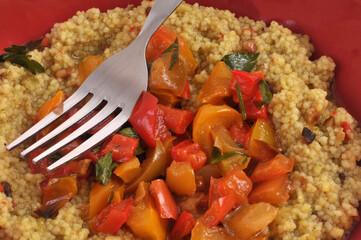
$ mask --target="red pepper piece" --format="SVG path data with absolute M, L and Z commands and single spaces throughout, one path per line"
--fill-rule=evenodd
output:
M 177 109 L 175 108 L 169 107 L 159 104 L 158 105 L 159 109 L 161 109 L 164 113 L 164 122 L 167 128 L 172 130 L 177 134 L 184 134 L 186 130 L 186 129 L 191 123 L 193 119 L 194 115 L 194 111 L 188 110 Z
M 258 182 L 275 178 L 285 174 L 292 171 L 294 164 L 294 160 L 293 158 L 289 158 L 285 156 L 282 154 L 277 154 L 273 159 L 266 161 L 263 162 L 259 162 L 253 172 L 250 178 L 253 182 Z
M 155 108 L 157 104 L 158 99 L 151 94 L 147 92 L 143 91 L 142 95 L 140 97 L 137 102 L 129 119 L 129 121 L 135 130 L 148 146 L 153 148 L 156 146 L 155 129 Z
M 190 162 L 194 171 L 198 171 L 199 170 L 203 167 L 206 162 L 207 158 L 206 154 L 202 151 L 199 144 L 197 143 L 193 143 L 192 140 L 188 139 L 186 140 L 181 142 L 174 146 L 171 151 L 171 155 L 173 160 L 179 162 L 186 162 L 186 161 Z
M 269 105 L 262 105 L 259 110 L 253 102 L 262 101 L 262 96 L 260 90 L 256 93 L 256 94 L 252 101 L 245 101 L 244 103 L 247 116 L 247 119 L 255 121 L 256 120 L 259 118 L 266 119 L 264 120 L 268 121 L 267 106 Z
M 232 193 L 235 194 L 237 206 L 244 204 L 248 202 L 248 196 L 252 189 L 252 182 L 244 172 L 238 168 L 235 168 L 228 174 L 224 177 L 219 180 L 218 184 L 217 189 L 220 196 L 226 196 Z
M 29 164 L 30 169 L 33 174 L 40 174 L 38 173 L 45 175 L 45 176 L 49 174 L 48 170 L 47 172 L 47 167 L 51 165 L 51 162 L 49 157 L 47 157 L 39 162 L 38 161 L 35 165 L 32 160 L 37 156 L 44 152 L 46 150 L 43 148 L 39 148 L 30 153 L 30 157 Z
M 177 220 L 178 216 L 178 208 L 176 203 L 165 182 L 162 179 L 152 180 L 150 187 L 150 191 L 151 195 L 155 201 L 157 206 L 160 213 L 161 218 L 165 218 L 167 219 L 171 218 L 175 220 Z
M 213 227 L 218 225 L 227 215 L 235 206 L 236 202 L 236 198 L 234 194 L 232 193 L 223 197 L 219 198 L 213 202 L 211 206 L 206 212 L 203 216 L 199 219 L 209 227 Z
M 158 107 L 160 106 L 156 104 L 155 109 L 156 116 L 155 121 L 155 135 L 156 139 L 160 139 L 162 141 L 172 136 L 170 132 L 165 124 L 164 117 L 164 111 Z
M 218 199 L 220 197 L 217 188 L 218 184 L 220 179 L 215 178 L 211 177 L 210 180 L 210 186 L 208 196 L 208 207 L 212 207 L 211 206 L 214 200 Z
M 130 160 L 134 155 L 135 152 L 138 145 L 139 139 L 137 139 L 126 136 L 120 134 L 117 134 L 113 135 L 110 141 L 106 143 L 105 144 L 101 151 L 104 156 L 107 152 L 112 152 L 112 159 L 116 162 L 126 162 Z
M 180 96 L 181 98 L 185 99 L 189 99 L 191 96 L 190 88 L 189 84 L 188 77 L 187 77 L 185 86 L 183 91 Z
M 95 218 L 91 225 L 92 229 L 96 231 L 111 234 L 115 234 L 127 220 L 131 209 L 131 207 L 134 201 L 132 197 L 129 198 L 124 200 L 118 203 L 113 203 L 109 205 L 98 214 Z
M 171 230 L 169 235 L 170 239 L 175 240 L 180 240 L 182 239 L 189 234 L 190 234 L 195 224 L 195 220 L 193 215 L 185 211 L 182 211 L 182 212 L 174 225 Z
M 261 79 L 260 77 L 244 71 L 236 70 L 232 70 L 233 77 L 233 81 L 231 86 L 231 90 L 233 94 L 233 101 L 237 103 L 239 102 L 236 86 L 237 82 L 239 84 L 243 100 L 245 102 L 253 100 L 259 90 L 259 88 L 257 84 Z
M 242 145 L 244 147 L 242 148 L 248 149 L 249 141 L 251 133 L 251 128 L 245 123 L 244 122 L 242 126 L 240 126 L 237 124 L 233 125 L 229 130 L 231 136 L 234 141 Z

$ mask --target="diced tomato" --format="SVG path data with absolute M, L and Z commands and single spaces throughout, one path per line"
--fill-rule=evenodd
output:
M 251 134 L 251 128 L 245 123 L 243 123 L 242 126 L 239 126 L 239 124 L 234 124 L 229 130 L 231 136 L 233 140 L 237 143 L 241 144 L 244 147 L 242 148 L 248 149 L 249 142 Z
M 186 79 L 186 83 L 183 91 L 180 96 L 181 98 L 185 99 L 189 99 L 191 96 L 190 88 L 189 83 L 188 76 Z
M 194 111 L 188 110 L 177 109 L 175 108 L 169 107 L 159 104 L 158 105 L 159 109 L 161 109 L 164 113 L 164 122 L 167 128 L 172 130 L 177 134 L 184 134 L 186 130 L 187 127 L 189 126 L 193 119 L 194 115 Z
M 278 154 L 272 159 L 267 161 L 261 162 L 258 163 L 252 174 L 250 178 L 254 182 L 258 182 L 271 179 L 277 177 L 278 177 L 292 171 L 294 165 L 294 161 L 293 158 L 289 158 L 285 156 L 282 154 Z
M 213 227 L 218 225 L 227 215 L 236 205 L 236 199 L 235 195 L 232 193 L 223 197 L 219 198 L 213 202 L 211 206 L 206 212 L 203 216 L 199 219 L 209 227 Z
M 235 194 L 237 206 L 244 204 L 248 202 L 248 196 L 252 189 L 252 182 L 244 172 L 238 168 L 235 168 L 228 174 L 224 177 L 219 180 L 218 184 L 217 189 L 220 196 L 226 196 L 232 193 Z
M 164 117 L 164 111 L 158 107 L 160 106 L 156 104 L 155 109 L 155 116 L 156 114 L 155 123 L 155 135 L 156 139 L 161 139 L 159 140 L 163 141 L 168 138 L 171 137 L 171 133 L 170 132 L 165 124 Z
M 180 215 L 176 222 L 172 228 L 169 235 L 171 240 L 180 240 L 182 239 L 191 232 L 195 224 L 195 220 L 193 215 L 185 211 L 183 211 Z
M 135 130 L 148 146 L 153 148 L 156 146 L 155 123 L 155 108 L 157 104 L 158 99 L 151 94 L 145 91 L 144 90 L 137 102 L 129 119 L 129 121 Z
M 105 145 L 102 149 L 101 151 L 104 155 L 108 152 L 112 152 L 112 159 L 116 162 L 124 162 L 128 161 L 133 157 L 135 152 L 138 145 L 139 139 L 133 138 L 124 135 L 118 134 L 113 135 L 113 136 L 109 142 L 105 143 Z
M 220 179 L 219 179 L 212 177 L 210 179 L 210 184 L 208 196 L 208 207 L 212 207 L 211 206 L 214 200 L 218 199 L 220 197 L 217 189 L 218 185 Z
M 249 203 L 265 202 L 273 204 L 280 204 L 287 201 L 289 199 L 290 185 L 289 178 L 287 174 L 282 175 L 282 176 L 272 179 L 260 182 L 261 183 L 257 184 L 251 193 L 249 197 Z
M 190 162 L 194 171 L 198 171 L 199 170 L 203 167 L 206 162 L 207 158 L 206 154 L 202 151 L 199 144 L 197 143 L 193 143 L 192 140 L 188 139 L 188 140 L 183 141 L 172 148 L 171 153 L 172 158 L 174 161 L 181 162 L 186 162 L 186 161 Z
M 130 198 L 124 200 L 118 203 L 113 203 L 109 205 L 104 209 L 97 215 L 92 223 L 91 227 L 96 231 L 111 234 L 115 234 L 127 220 L 134 200 L 131 196 Z
M 51 162 L 49 157 L 47 157 L 39 162 L 38 161 L 35 165 L 32 160 L 37 156 L 44 152 L 46 150 L 43 148 L 39 148 L 30 153 L 29 165 L 30 169 L 33 174 L 37 174 L 39 173 L 44 175 L 48 175 L 50 173 L 47 171 L 47 167 L 51 165 Z
M 150 191 L 151 195 L 154 199 L 158 208 L 161 218 L 171 218 L 175 220 L 177 220 L 178 216 L 178 210 L 177 205 L 165 182 L 162 179 L 152 180 L 150 187 Z

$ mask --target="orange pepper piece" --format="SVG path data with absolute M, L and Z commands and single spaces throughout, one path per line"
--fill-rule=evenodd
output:
M 254 235 L 270 224 L 275 218 L 279 209 L 275 207 L 268 203 L 260 202 L 262 203 L 252 204 L 239 209 L 229 215 L 224 222 L 225 227 L 235 235 L 238 239 L 243 240 L 247 240 Z
M 230 89 L 232 82 L 232 73 L 226 64 L 222 60 L 216 64 L 209 77 L 202 87 L 199 93 L 198 97 L 198 101 L 204 104 L 205 103 L 218 104 L 223 103 L 223 98 L 233 95 Z
M 36 120 L 39 121 L 51 112 L 63 102 L 64 95 L 63 91 L 58 91 L 55 96 L 50 99 L 39 109 L 38 114 Z
M 83 62 L 78 65 L 79 76 L 81 81 L 82 84 L 88 76 L 101 64 L 102 64 L 103 60 L 101 57 L 93 55 L 90 55 L 85 58 Z
M 235 123 L 242 125 L 242 116 L 239 112 L 232 108 L 226 105 L 220 105 L 204 104 L 199 108 L 197 113 L 193 121 L 193 134 L 192 132 L 194 142 L 200 144 L 201 148 L 207 155 L 209 161 L 214 144 L 213 141 L 211 131 L 214 126 L 218 124 L 221 124 L 228 129 Z
M 169 29 L 162 25 L 154 34 L 149 41 L 146 51 L 146 56 L 147 62 L 153 61 L 162 54 L 163 51 L 167 49 L 170 45 L 174 43 L 176 37 L 178 37 L 179 53 L 180 57 L 184 59 L 186 65 L 187 71 L 187 75 L 190 76 L 194 75 L 195 69 L 198 64 L 197 60 L 193 56 L 190 48 L 185 38 Z
M 194 171 L 192 167 L 190 162 L 179 162 L 173 161 L 168 169 L 167 168 L 166 175 L 166 182 L 170 190 L 175 193 L 179 195 L 192 195 L 195 193 L 196 189 L 196 184 Z
M 140 163 L 137 157 L 132 157 L 128 162 L 124 162 L 118 165 L 113 172 L 116 176 L 120 177 L 125 183 L 129 183 L 131 181 L 141 173 Z

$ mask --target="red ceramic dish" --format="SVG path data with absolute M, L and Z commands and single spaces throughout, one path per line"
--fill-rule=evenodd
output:
M 245 0 L 239 1 L 225 0 L 221 1 L 211 0 L 185 0 L 189 3 L 197 2 L 202 5 L 216 7 L 222 9 L 228 9 L 238 16 L 247 16 L 254 19 L 261 19 L 266 21 L 275 20 L 296 32 L 309 34 L 316 48 L 315 58 L 321 55 L 327 55 L 333 58 L 337 65 L 335 82 L 333 86 L 334 92 L 339 104 L 344 107 L 361 123 L 361 88 L 361 0 L 349 0 L 345 1 L 333 0 L 296 0 L 292 1 L 286 0 Z M 126 1 L 112 0 L 74 0 L 37 0 L 33 1 L 23 0 L 1 0 L 0 5 L 0 54 L 2 49 L 13 44 L 21 44 L 39 38 L 49 31 L 54 23 L 64 21 L 75 14 L 77 10 L 85 10 L 95 6 L 103 11 L 119 6 L 124 8 L 128 3 L 139 4 L 142 0 L 130 0 Z M 361 223 L 354 230 L 349 239 L 354 240 L 361 239 Z

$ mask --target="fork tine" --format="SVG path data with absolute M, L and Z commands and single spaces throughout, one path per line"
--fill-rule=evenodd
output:
M 89 149 L 97 144 L 111 134 L 122 126 L 128 119 L 130 115 L 131 111 L 131 109 L 126 110 L 122 109 L 124 110 L 120 113 L 110 122 L 99 131 L 80 145 L 69 153 L 61 158 L 57 161 L 49 166 L 46 170 L 51 171 L 66 163 L 70 161 L 74 158 L 85 152 Z
M 11 150 L 25 141 L 40 131 L 45 128 L 60 117 L 86 97 L 89 93 L 90 92 L 84 91 L 77 91 L 77 94 L 72 94 L 63 104 L 63 111 L 59 114 L 57 114 L 53 112 L 50 113 L 33 126 L 20 136 L 11 143 L 6 147 L 7 151 Z
M 105 119 L 113 112 L 114 112 L 117 107 L 108 103 L 90 120 L 63 139 L 33 159 L 33 162 L 37 162 L 61 148 L 74 140 L 84 133 L 86 132 L 101 122 Z
M 38 141 L 33 144 L 23 151 L 20 153 L 21 157 L 23 157 L 37 148 L 44 144 L 58 135 L 69 128 L 87 115 L 99 105 L 103 100 L 94 96 L 85 104 L 85 105 L 70 118 L 68 119 L 59 126 L 42 138 Z

